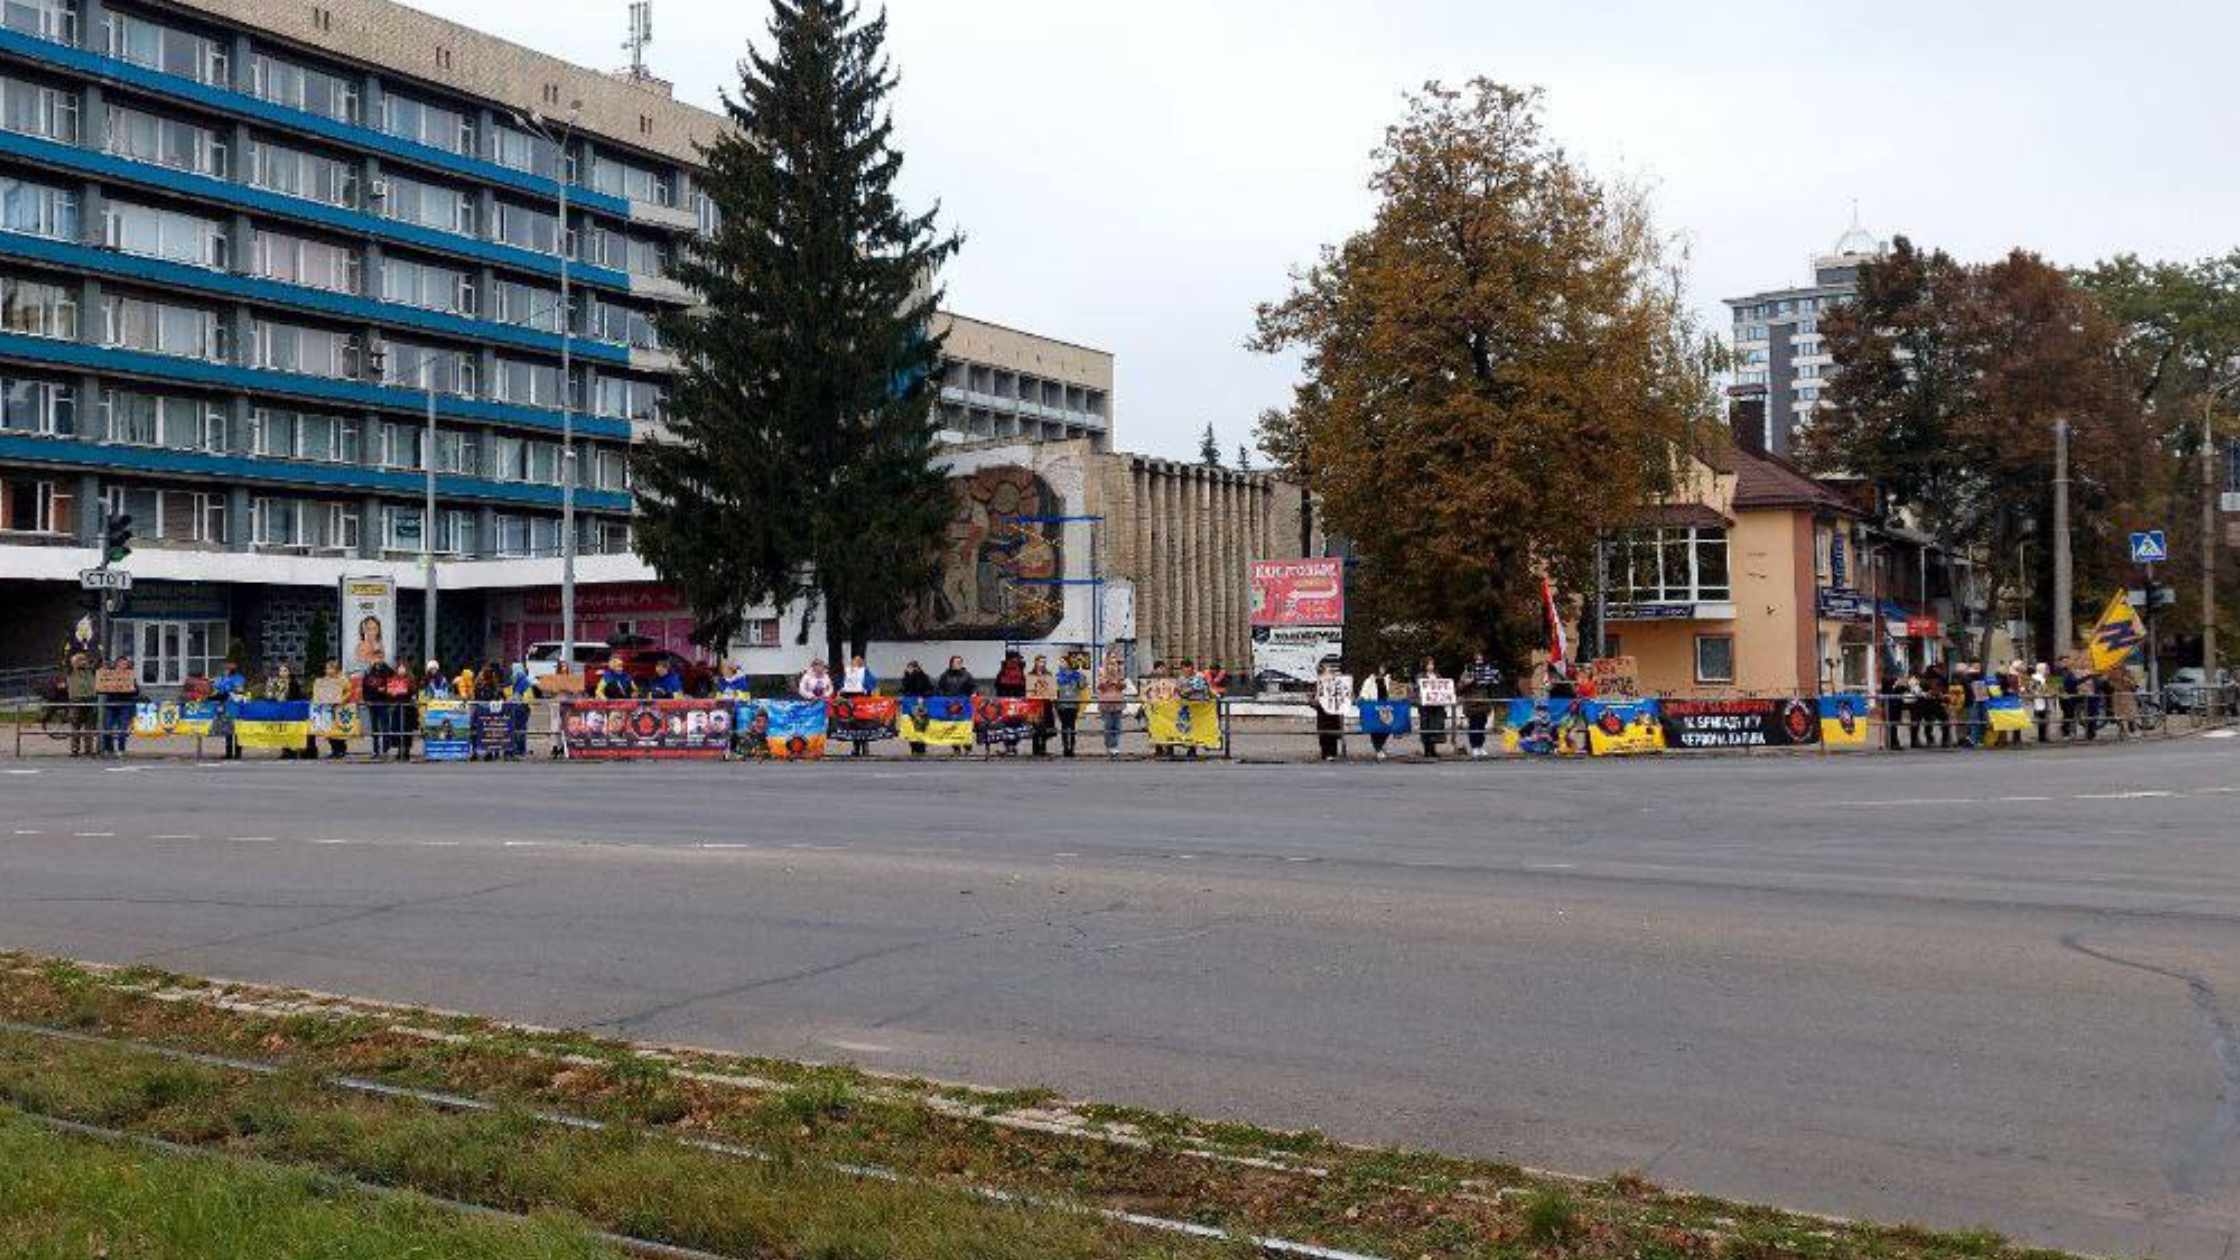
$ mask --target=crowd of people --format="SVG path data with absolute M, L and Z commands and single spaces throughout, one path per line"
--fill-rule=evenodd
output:
M 1988 747 L 2023 743 L 2025 730 L 1995 730 L 1990 715 L 1995 700 L 2019 698 L 2038 742 L 2097 738 L 2104 730 L 2120 737 L 2134 733 L 2140 721 L 2138 677 L 2125 665 L 2102 673 L 2076 667 L 2075 662 L 2027 664 L 2017 659 L 2002 669 L 1962 663 L 1948 671 L 1937 665 L 1903 675 L 1881 698 L 1886 729 L 1886 748 L 1900 750 L 1902 732 L 1911 747 Z

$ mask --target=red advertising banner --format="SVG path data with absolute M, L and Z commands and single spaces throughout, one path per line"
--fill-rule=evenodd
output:
M 567 700 L 560 703 L 560 727 L 569 757 L 585 759 L 718 759 L 728 751 L 733 731 L 735 705 L 727 700 Z
M 1256 560 L 1250 565 L 1251 623 L 1256 626 L 1335 626 L 1344 624 L 1343 561 L 1336 557 L 1277 560 Z
M 685 607 L 683 596 L 674 588 L 659 583 L 580 584 L 577 591 L 576 612 L 579 618 L 622 614 L 682 611 Z M 531 590 L 521 598 L 524 615 L 555 615 L 560 611 L 561 593 L 557 588 Z

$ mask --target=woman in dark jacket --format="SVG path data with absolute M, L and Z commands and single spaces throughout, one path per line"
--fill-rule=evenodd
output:
M 948 667 L 936 682 L 937 694 L 952 697 L 973 695 L 977 687 L 976 678 L 965 668 L 963 656 L 951 656 Z

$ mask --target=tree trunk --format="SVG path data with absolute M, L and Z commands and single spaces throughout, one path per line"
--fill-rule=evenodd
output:
M 835 671 L 843 668 L 844 652 L 846 645 L 846 630 L 843 613 L 830 591 L 824 591 L 822 597 L 824 619 L 825 659 L 827 666 Z

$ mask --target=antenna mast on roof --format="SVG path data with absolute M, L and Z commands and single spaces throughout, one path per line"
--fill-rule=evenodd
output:
M 622 46 L 631 56 L 629 74 L 633 80 L 642 80 L 648 77 L 644 60 L 645 49 L 651 43 L 651 0 L 631 0 L 628 6 L 629 35 Z

